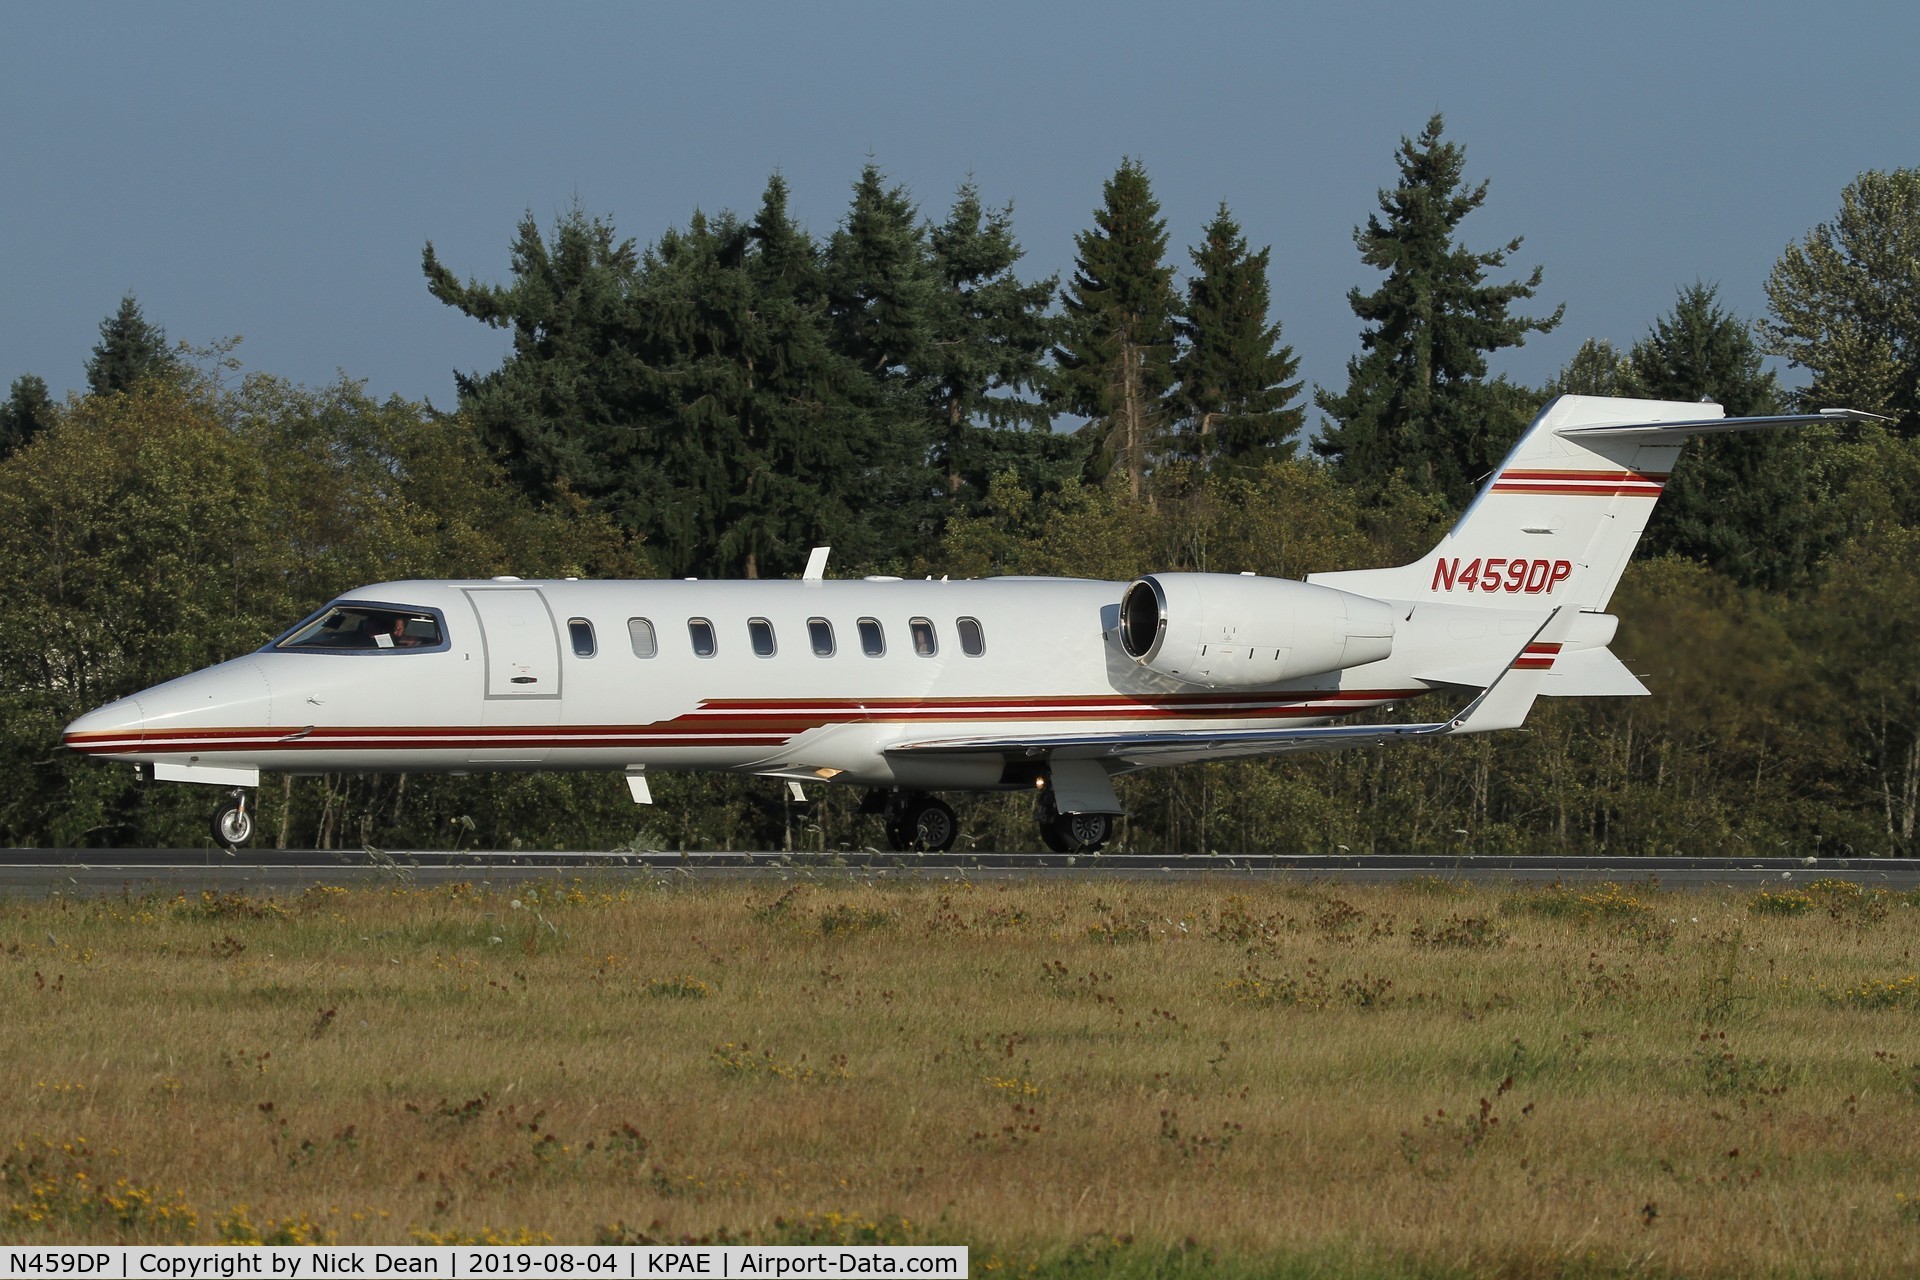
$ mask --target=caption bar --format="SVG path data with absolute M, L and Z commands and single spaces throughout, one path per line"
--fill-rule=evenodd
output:
M 450 1246 L 120 1246 L 0 1247 L 0 1280 L 46 1280 L 50 1277 L 101 1277 L 115 1280 L 231 1280 L 254 1277 L 301 1280 L 342 1277 L 433 1277 L 437 1280 L 494 1280 L 542 1277 L 618 1280 L 684 1280 L 693 1276 L 723 1280 L 790 1280 L 797 1277 L 932 1277 L 941 1280 L 963 1280 L 968 1274 L 967 1246 L 808 1246 L 564 1247 Z

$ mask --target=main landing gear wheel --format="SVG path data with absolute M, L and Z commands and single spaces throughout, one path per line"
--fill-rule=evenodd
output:
M 1042 841 L 1050 850 L 1060 853 L 1096 853 L 1112 837 L 1112 815 L 1101 813 L 1059 813 L 1055 806 L 1053 794 L 1050 790 L 1041 793 L 1036 816 Z
M 938 853 L 950 849 L 957 835 L 957 819 L 951 807 L 937 797 L 909 794 L 888 812 L 885 832 L 894 851 Z
M 251 838 L 254 826 L 251 812 L 247 809 L 245 793 L 237 791 L 217 807 L 212 819 L 211 830 L 213 838 L 218 845 L 232 852 Z

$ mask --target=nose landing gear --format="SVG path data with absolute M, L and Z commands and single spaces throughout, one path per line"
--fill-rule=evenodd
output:
M 242 789 L 236 789 L 216 809 L 211 822 L 211 832 L 215 843 L 231 854 L 252 837 L 254 825 L 252 814 L 247 805 L 247 793 Z

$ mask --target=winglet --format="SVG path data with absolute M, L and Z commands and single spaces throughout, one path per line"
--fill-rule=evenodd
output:
M 822 546 L 812 548 L 802 576 L 802 581 L 823 581 L 826 567 L 831 548 Z
M 1523 724 L 1557 655 L 1572 629 L 1579 612 L 1567 605 L 1556 608 L 1512 658 L 1504 672 L 1452 720 L 1447 723 L 1445 734 L 1469 734 L 1516 728 Z

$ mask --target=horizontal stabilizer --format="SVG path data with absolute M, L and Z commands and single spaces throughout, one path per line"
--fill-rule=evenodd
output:
M 1721 417 L 1678 422 L 1638 423 L 1562 427 L 1555 433 L 1565 439 L 1630 441 L 1644 444 L 1677 443 L 1696 435 L 1802 426 L 1822 423 L 1888 421 L 1885 417 L 1856 410 L 1825 409 L 1815 413 L 1731 418 Z
M 1542 653 L 1539 658 L 1550 663 L 1540 689 L 1541 696 L 1555 697 L 1588 696 L 1646 696 L 1650 691 L 1605 647 L 1577 650 L 1563 649 L 1556 655 Z M 1417 672 L 1415 678 L 1426 684 L 1470 688 L 1484 688 L 1501 674 L 1504 665 L 1498 658 L 1439 670 Z
M 1650 690 L 1609 650 L 1603 648 L 1562 652 L 1543 682 L 1541 692 L 1543 696 L 1560 697 L 1649 696 Z

